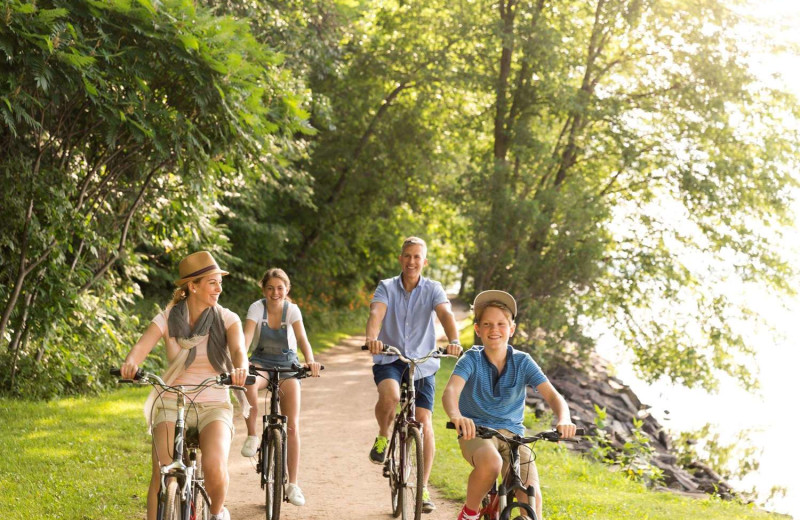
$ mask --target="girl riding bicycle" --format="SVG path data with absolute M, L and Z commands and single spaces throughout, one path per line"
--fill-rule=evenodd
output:
M 222 372 L 231 372 L 233 385 L 243 386 L 247 373 L 247 361 L 240 319 L 236 314 L 217 304 L 222 290 L 222 276 L 229 274 L 220 269 L 209 252 L 202 251 L 187 256 L 179 263 L 179 276 L 171 304 L 154 318 L 144 333 L 130 351 L 121 367 L 122 379 L 133 379 L 137 369 L 160 339 L 164 339 L 169 366 L 162 378 L 169 385 L 193 385 Z M 186 424 L 197 428 L 199 432 L 206 488 L 210 496 L 212 520 L 229 520 L 230 516 L 224 504 L 229 482 L 227 463 L 233 431 L 233 409 L 227 389 L 210 388 L 194 396 L 191 408 L 186 416 Z M 152 473 L 147 502 L 147 520 L 155 520 L 160 479 L 160 466 L 172 461 L 172 435 L 175 425 L 177 408 L 174 394 L 159 396 L 153 390 L 145 403 L 145 414 L 153 436 Z M 243 412 L 247 415 L 247 406 L 243 402 Z
M 250 357 L 250 363 L 259 367 L 274 366 L 290 367 L 298 363 L 297 350 L 299 346 L 313 378 L 319 376 L 320 364 L 315 362 L 312 350 L 306 335 L 299 307 L 287 297 L 291 287 L 289 276 L 280 268 L 270 268 L 264 275 L 260 283 L 264 298 L 253 303 L 248 310 L 244 330 L 245 344 L 250 345 L 253 341 L 256 346 Z M 298 477 L 300 444 L 299 425 L 300 401 L 300 381 L 292 378 L 281 381 L 281 412 L 287 416 L 288 441 L 287 448 L 288 484 L 286 488 L 286 495 L 290 503 L 296 506 L 305 505 L 305 499 L 297 483 Z M 248 436 L 241 451 L 243 456 L 250 457 L 255 455 L 260 442 L 256 430 L 256 414 L 252 413 L 247 419 Z M 247 398 L 253 409 L 257 410 L 257 391 L 266 387 L 266 379 L 259 378 L 257 384 L 248 387 Z
M 480 293 L 474 301 L 475 331 L 484 344 L 467 350 L 457 363 L 442 396 L 444 410 L 461 435 L 459 442 L 463 457 L 474 467 L 469 477 L 466 502 L 457 520 L 478 520 L 482 499 L 496 481 L 502 470 L 504 476 L 510 464 L 506 445 L 494 439 L 475 438 L 475 424 L 519 435 L 524 434 L 523 418 L 527 385 L 533 386 L 543 397 L 557 417 L 557 429 L 563 438 L 575 436 L 576 428 L 572 421 L 567 403 L 547 379 L 529 354 L 514 349 L 508 342 L 515 330 L 514 318 L 518 309 L 514 298 L 506 292 L 493 290 Z M 521 477 L 526 487 L 532 485 L 536 491 L 534 509 L 538 519 L 542 520 L 542 500 L 537 471 L 529 449 L 519 449 Z M 521 492 L 517 495 L 519 500 L 527 502 L 527 495 Z

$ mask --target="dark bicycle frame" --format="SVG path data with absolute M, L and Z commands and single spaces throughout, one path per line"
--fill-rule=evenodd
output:
M 250 374 L 267 379 L 267 389 L 270 394 L 270 400 L 269 413 L 265 413 L 262 418 L 263 429 L 261 443 L 259 447 L 256 471 L 261 475 L 260 483 L 262 490 L 268 485 L 266 471 L 268 445 L 273 435 L 278 435 L 282 449 L 282 465 L 280 478 L 283 487 L 288 476 L 287 449 L 288 451 L 286 426 L 288 418 L 280 413 L 280 408 L 279 404 L 280 374 L 289 374 L 290 378 L 302 379 L 309 376 L 310 369 L 297 365 L 290 367 L 261 367 L 250 364 Z M 284 492 L 282 501 L 289 501 Z
M 400 392 L 399 410 L 395 416 L 383 470 L 384 477 L 391 478 L 392 470 L 392 459 L 391 455 L 395 449 L 399 449 L 397 475 L 405 475 L 408 456 L 406 452 L 406 442 L 409 429 L 414 427 L 422 435 L 422 425 L 415 417 L 415 403 L 416 391 L 414 383 L 414 377 L 417 366 L 431 358 L 454 357 L 447 354 L 445 349 L 434 349 L 425 356 L 418 359 L 413 359 L 405 357 L 398 348 L 390 345 L 384 345 L 383 354 L 395 356 L 409 366 L 401 381 Z M 398 493 L 398 501 L 402 499 L 399 494 L 405 492 L 401 488 Z M 364 345 L 361 350 L 368 350 L 368 346 Z M 399 486 L 404 486 L 406 482 L 400 482 Z M 425 445 L 423 438 L 420 449 Z M 399 447 L 395 447 L 395 441 L 399 443 Z M 399 516 L 398 512 L 393 512 L 394 516 Z

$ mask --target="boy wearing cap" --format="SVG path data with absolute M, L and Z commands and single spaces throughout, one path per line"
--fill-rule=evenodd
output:
M 510 434 L 524 435 L 523 421 L 525 404 L 526 386 L 531 386 L 543 396 L 557 418 L 556 428 L 565 439 L 574 436 L 576 428 L 571 419 L 567 403 L 547 379 L 530 355 L 513 348 L 508 342 L 515 330 L 516 302 L 507 292 L 493 290 L 480 293 L 474 301 L 475 331 L 484 345 L 477 345 L 465 352 L 457 363 L 443 393 L 442 400 L 445 411 L 461 435 L 459 442 L 463 456 L 474 468 L 469 477 L 466 502 L 457 520 L 478 520 L 481 500 L 490 489 L 502 470 L 505 476 L 509 463 L 507 445 L 497 439 L 483 439 L 475 437 L 475 425 L 489 427 Z M 521 477 L 525 486 L 533 485 L 536 491 L 534 508 L 538 518 L 542 520 L 542 501 L 537 470 L 530 451 L 524 447 L 520 449 Z M 518 491 L 518 499 L 527 502 L 527 495 Z

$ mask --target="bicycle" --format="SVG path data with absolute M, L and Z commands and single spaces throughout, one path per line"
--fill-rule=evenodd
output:
M 533 507 L 535 500 L 535 486 L 524 486 L 520 474 L 520 465 L 519 448 L 524 445 L 533 444 L 541 440 L 552 442 L 566 441 L 575 443 L 578 439 L 562 439 L 559 432 L 555 430 L 546 431 L 527 437 L 514 434 L 510 437 L 492 428 L 480 426 L 476 426 L 476 437 L 487 439 L 495 437 L 509 445 L 510 459 L 508 475 L 501 476 L 499 488 L 496 481 L 482 501 L 479 517 L 483 520 L 538 520 Z M 515 494 L 517 490 L 525 492 L 528 496 L 528 503 L 520 502 Z M 583 428 L 577 428 L 575 436 L 583 436 L 585 432 Z M 446 429 L 456 429 L 455 425 L 451 422 L 446 422 Z M 531 453 L 535 461 L 535 454 L 531 445 Z
M 195 428 L 185 428 L 185 418 L 187 394 L 200 392 L 206 388 L 217 385 L 225 385 L 230 388 L 244 390 L 244 388 L 232 385 L 230 374 L 225 373 L 206 379 L 197 385 L 183 386 L 169 386 L 159 376 L 139 369 L 132 380 L 119 380 L 124 383 L 148 384 L 161 389 L 162 393 L 174 393 L 177 398 L 177 418 L 175 423 L 173 447 L 173 461 L 160 467 L 161 479 L 158 495 L 157 520 L 208 520 L 210 516 L 210 500 L 204 485 L 201 456 L 199 446 L 199 431 Z M 121 369 L 115 368 L 110 371 L 111 375 L 121 377 Z M 246 384 L 254 384 L 255 376 L 247 376 Z M 189 398 L 190 404 L 194 402 Z
M 407 358 L 394 346 L 384 345 L 383 354 L 394 355 L 400 360 L 408 364 L 409 368 L 401 384 L 399 410 L 395 417 L 382 474 L 389 479 L 393 517 L 401 516 L 403 520 L 420 520 L 422 514 L 423 490 L 422 483 L 424 468 L 422 430 L 422 424 L 415 418 L 415 385 L 408 382 L 414 382 L 414 375 L 417 366 L 432 358 L 457 357 L 447 354 L 445 348 L 433 350 L 423 357 L 416 359 Z M 369 350 L 365 344 L 361 350 Z
M 287 416 L 280 414 L 279 398 L 280 375 L 285 374 L 284 379 L 289 378 L 301 379 L 309 376 L 310 369 L 296 365 L 288 368 L 284 367 L 258 367 L 250 364 L 250 371 L 252 375 L 267 379 L 267 389 L 270 394 L 270 401 L 269 412 L 262 417 L 263 429 L 260 447 L 257 451 L 257 462 L 256 471 L 261 474 L 260 485 L 265 491 L 266 520 L 279 520 L 282 502 L 287 501 L 284 491 L 288 473 L 287 462 Z M 267 373 L 266 377 L 259 372 Z

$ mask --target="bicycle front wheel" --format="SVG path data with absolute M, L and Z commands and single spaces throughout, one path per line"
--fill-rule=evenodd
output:
M 204 476 L 202 468 L 202 457 L 198 450 L 196 457 L 195 482 L 194 480 L 192 503 L 192 516 L 193 520 L 210 520 L 210 502 L 204 488 Z
M 422 435 L 416 427 L 409 426 L 404 444 L 405 448 L 401 454 L 401 512 L 403 520 L 420 520 L 422 513 L 423 475 L 424 467 L 422 440 Z
M 527 504 L 519 502 L 515 500 L 510 502 L 502 512 L 500 516 L 500 520 L 537 520 L 537 516 L 531 506 Z
M 158 520 L 181 520 L 181 499 L 178 481 L 176 477 L 167 477 L 165 481 L 165 487 L 159 494 L 159 499 L 158 512 L 157 516 Z
M 266 455 L 264 458 L 264 464 L 263 473 L 265 480 L 265 491 L 266 520 L 278 520 L 280 516 L 280 511 L 283 500 L 283 438 L 280 430 L 269 430 L 266 443 Z

